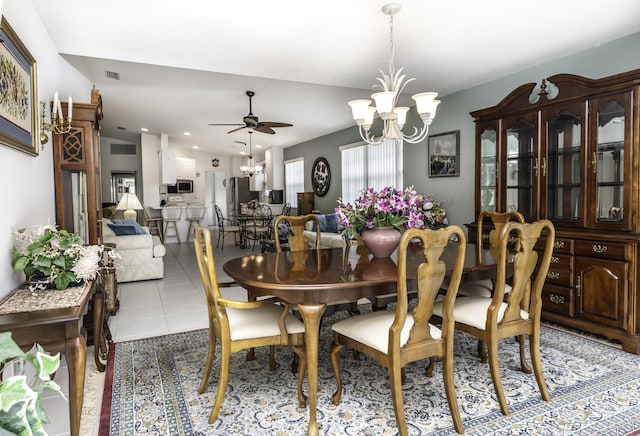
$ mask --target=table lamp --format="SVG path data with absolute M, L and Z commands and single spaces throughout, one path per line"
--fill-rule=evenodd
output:
M 142 210 L 143 208 L 135 193 L 125 192 L 121 199 L 116 207 L 116 210 L 124 210 L 123 216 L 126 221 L 130 219 L 135 221 L 137 218 L 137 214 L 136 210 Z

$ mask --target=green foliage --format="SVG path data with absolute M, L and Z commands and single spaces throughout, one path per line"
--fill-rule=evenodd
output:
M 24 353 L 13 340 L 10 332 L 2 332 L 0 336 L 0 363 L 4 364 L 9 361 L 16 358 L 23 359 L 34 367 L 35 373 L 34 379 L 27 383 L 27 377 L 23 375 L 16 375 L 3 380 L 0 384 L 0 435 L 8 434 L 23 435 L 46 435 L 43 425 L 50 422 L 40 402 L 41 396 L 44 389 L 49 389 L 64 397 L 58 385 L 51 379 L 50 375 L 58 370 L 60 362 L 59 354 L 52 356 L 47 353 L 38 344 L 36 354 Z

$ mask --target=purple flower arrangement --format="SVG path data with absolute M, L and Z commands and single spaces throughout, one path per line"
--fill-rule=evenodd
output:
M 403 191 L 391 187 L 387 187 L 379 191 L 369 188 L 363 191 L 353 204 L 343 203 L 341 199 L 338 200 L 339 205 L 335 210 L 338 216 L 339 224 L 342 234 L 351 237 L 356 233 L 361 234 L 364 230 L 376 227 L 393 227 L 401 231 L 408 228 L 435 228 L 448 225 L 448 220 L 446 216 L 446 210 L 442 206 L 442 202 L 435 201 L 431 195 L 420 195 L 410 186 Z

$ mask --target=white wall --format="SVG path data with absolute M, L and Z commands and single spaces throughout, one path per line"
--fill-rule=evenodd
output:
M 37 157 L 0 145 L 0 185 L 2 189 L 3 210 L 0 216 L 0 298 L 6 295 L 24 280 L 23 273 L 14 273 L 11 268 L 12 230 L 55 221 L 55 215 L 52 147 L 50 140 Z M 37 98 L 51 100 L 56 89 L 63 96 L 71 95 L 76 102 L 90 102 L 92 84 L 58 55 L 39 17 L 29 0 L 4 0 L 1 11 L 17 35 L 36 60 L 37 78 Z M 35 132 L 38 137 L 40 132 Z

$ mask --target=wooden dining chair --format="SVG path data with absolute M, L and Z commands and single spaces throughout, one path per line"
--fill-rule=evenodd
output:
M 230 300 L 222 297 L 216 273 L 210 230 L 196 223 L 194 246 L 198 265 L 207 301 L 209 320 L 209 341 L 206 365 L 202 381 L 198 390 L 200 394 L 204 392 L 211 372 L 215 355 L 216 341 L 220 340 L 220 371 L 216 399 L 209 418 L 209 424 L 215 422 L 221 407 L 228 380 L 231 353 L 256 347 L 282 345 L 292 346 L 296 353 L 301 353 L 304 342 L 304 324 L 292 314 L 288 304 L 276 303 L 280 301 L 273 298 L 256 301 L 246 301 Z M 305 368 L 305 362 L 302 358 L 298 378 L 298 397 L 300 402 L 304 401 L 301 387 Z M 273 371 L 275 365 L 270 365 Z
M 342 392 L 342 381 L 339 369 L 339 352 L 346 346 L 375 359 L 387 368 L 389 374 L 394 411 L 400 436 L 408 434 L 402 394 L 402 369 L 408 363 L 438 356 L 442 358 L 444 385 L 449 408 L 457 433 L 464 432 L 455 392 L 453 356 L 454 322 L 452 310 L 463 271 L 466 248 L 466 237 L 460 226 L 449 226 L 439 230 L 410 228 L 401 236 L 398 251 L 397 286 L 397 302 L 395 310 L 377 311 L 351 317 L 336 323 L 332 326 L 334 336 L 330 356 L 337 383 L 337 389 L 332 398 L 335 405 L 339 404 Z M 447 274 L 446 267 L 441 258 L 444 250 L 452 239 L 457 239 L 456 258 L 444 299 L 444 315 L 441 329 L 429 323 L 435 299 Z M 415 270 L 417 287 L 417 304 L 410 312 L 407 284 L 407 254 L 409 242 L 414 238 L 420 238 L 424 260 Z M 432 375 L 433 359 L 427 370 L 427 375 Z
M 489 261 L 493 263 L 497 257 L 499 250 L 500 241 L 499 240 L 502 228 L 509 222 L 513 221 L 523 223 L 525 222 L 524 216 L 518 211 L 501 213 L 489 211 L 482 211 L 478 217 L 477 228 L 476 254 L 479 265 Z M 494 287 L 494 280 L 490 279 L 485 279 L 461 283 L 457 296 L 480 296 L 489 297 L 492 295 Z M 492 259 L 490 260 L 485 259 L 485 240 L 488 240 L 489 248 L 489 253 Z M 492 227 L 487 234 L 485 225 L 488 218 L 491 221 Z M 505 292 L 507 294 L 510 290 L 510 286 L 507 282 Z M 511 244 L 516 242 L 511 238 Z
M 276 251 L 278 252 L 282 251 L 281 238 L 279 237 L 283 232 L 283 228 L 286 235 L 288 249 L 291 251 L 309 250 L 309 240 L 303 233 L 305 229 L 305 224 L 310 221 L 315 222 L 318 229 L 320 226 L 320 221 L 317 215 L 313 214 L 306 215 L 297 216 L 279 215 L 274 221 L 272 234 L 274 234 Z M 318 236 L 315 243 L 315 250 L 320 249 L 320 237 Z
M 555 232 L 553 224 L 548 219 L 529 223 L 506 222 L 500 233 L 497 257 L 497 268 L 496 285 L 491 297 L 482 296 L 458 298 L 454 306 L 455 328 L 475 336 L 487 347 L 490 370 L 495 390 L 502 413 L 508 415 L 509 411 L 501 379 L 498 357 L 498 346 L 501 339 L 518 336 L 520 342 L 521 371 L 528 373 L 532 372 L 526 361 L 524 350 L 525 336 L 529 339 L 530 355 L 535 376 L 542 397 L 546 402 L 551 400 L 543 377 L 540 353 L 540 323 L 542 303 L 541 296 L 543 287 L 548 271 L 555 240 Z M 512 287 L 505 300 L 507 270 L 513 269 Z M 439 303 L 434 306 L 434 314 L 440 316 L 448 314 L 448 308 Z M 514 253 L 509 247 L 510 234 L 514 234 L 518 239 Z M 545 242 L 544 247 L 539 252 L 534 248 L 541 236 Z

